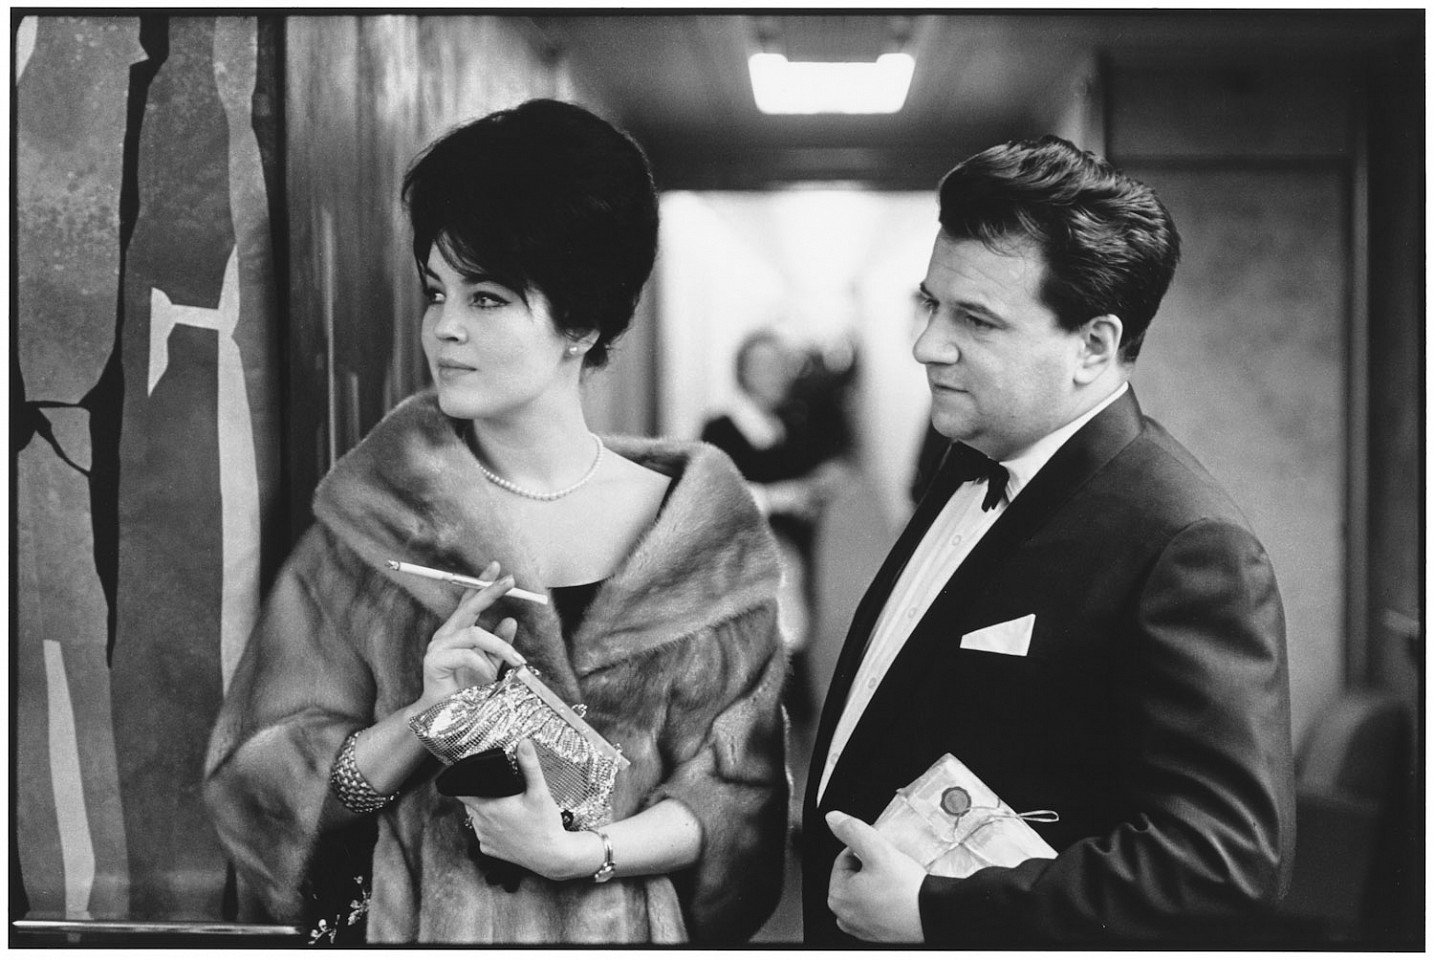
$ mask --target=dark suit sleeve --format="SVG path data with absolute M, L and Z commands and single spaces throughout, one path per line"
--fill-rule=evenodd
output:
M 1283 613 L 1268 557 L 1252 535 L 1234 524 L 1204 519 L 1178 532 L 1161 553 L 1134 604 L 1128 662 L 1115 670 L 1114 691 L 1126 729 L 1111 747 L 1121 752 L 1118 791 L 1128 811 L 1127 819 L 1105 835 L 1086 838 L 1063 850 L 1054 860 L 1030 860 L 1014 868 L 986 868 L 965 879 L 927 877 L 920 892 L 920 910 L 927 943 L 951 944 L 1162 939 L 1197 941 L 1250 934 L 1262 908 L 1276 901 L 1286 883 L 1293 838 L 1293 791 Z

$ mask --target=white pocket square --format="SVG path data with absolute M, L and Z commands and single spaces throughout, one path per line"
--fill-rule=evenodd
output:
M 963 636 L 960 644 L 961 648 L 1015 656 L 1026 656 L 1033 631 L 1035 620 L 1034 613 L 1022 617 L 976 630 Z

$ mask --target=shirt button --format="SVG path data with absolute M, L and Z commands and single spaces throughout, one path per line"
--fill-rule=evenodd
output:
M 906 611 L 906 615 L 908 619 L 912 619 L 916 616 L 918 611 L 915 607 L 911 607 Z
M 874 678 L 869 678 L 865 686 L 869 689 L 874 689 L 877 684 L 877 680 Z
M 964 539 L 962 535 L 958 534 L 951 538 L 950 542 L 952 546 L 959 546 Z

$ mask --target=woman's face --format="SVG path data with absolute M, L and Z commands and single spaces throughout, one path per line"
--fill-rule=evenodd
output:
M 742 357 L 742 387 L 754 401 L 764 409 L 773 410 L 786 400 L 791 386 L 794 372 L 793 359 L 782 345 L 774 341 L 761 340 L 750 345 Z
M 558 331 L 553 324 L 547 299 L 535 290 L 528 292 L 526 301 L 515 291 L 484 276 L 462 274 L 447 261 L 435 243 L 423 272 L 426 305 L 422 325 L 422 343 L 437 390 L 440 409 L 450 416 L 472 420 L 501 419 L 535 408 L 569 390 L 576 392 L 583 355 L 566 352 L 575 342 Z

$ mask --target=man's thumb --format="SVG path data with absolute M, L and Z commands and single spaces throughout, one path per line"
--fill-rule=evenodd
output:
M 839 811 L 832 811 L 826 814 L 826 821 L 834 836 L 852 850 L 855 855 L 865 863 L 869 862 L 883 851 L 886 845 L 884 839 L 872 826 L 857 818 Z

